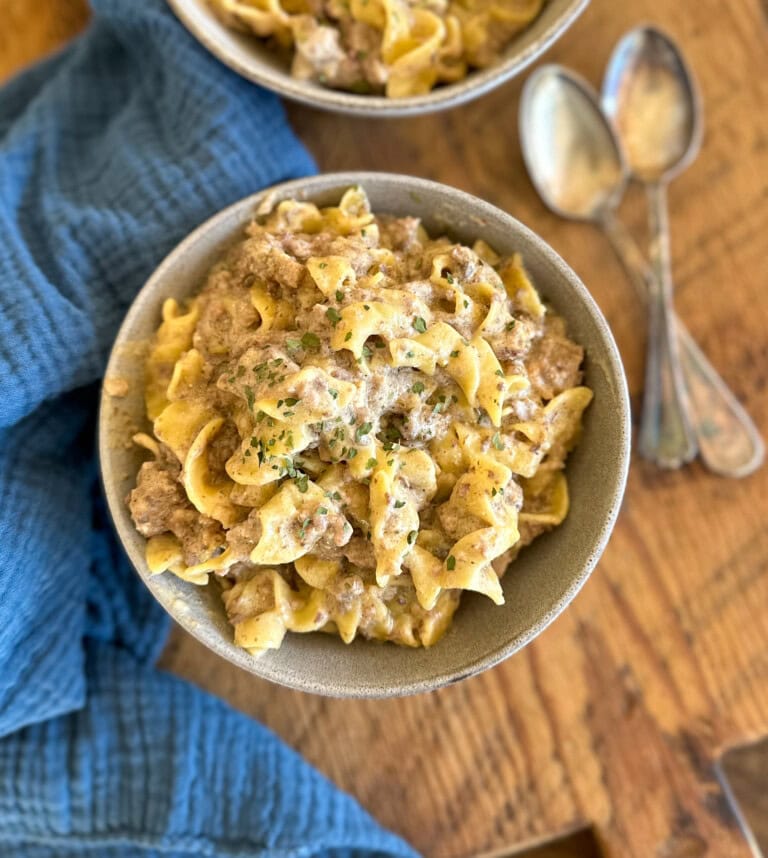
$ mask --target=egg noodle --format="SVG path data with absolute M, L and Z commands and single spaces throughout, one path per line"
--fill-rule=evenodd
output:
M 501 258 L 481 240 L 471 249 L 444 238 L 431 240 L 417 219 L 374 216 L 362 188 L 350 188 L 337 206 L 321 209 L 307 202 L 284 201 L 249 225 L 245 237 L 213 268 L 201 293 L 183 306 L 166 299 L 146 367 L 146 408 L 154 433 L 136 437 L 154 456 L 143 465 L 128 503 L 138 530 L 148 538 L 146 556 L 152 573 L 170 572 L 197 585 L 217 579 L 237 643 L 255 653 L 280 646 L 286 632 L 333 631 L 348 643 L 358 635 L 414 646 L 434 644 L 447 629 L 464 589 L 504 603 L 499 577 L 521 546 L 565 519 L 569 502 L 563 462 L 576 440 L 591 391 L 580 384 L 583 351 L 567 337 L 563 321 L 544 307 L 518 256 Z
M 466 76 L 469 68 L 488 66 L 496 60 L 514 35 L 529 25 L 540 13 L 545 0 L 366 0 L 208 0 L 218 16 L 226 25 L 269 39 L 276 44 L 293 50 L 292 73 L 294 77 L 314 80 L 331 87 L 362 93 L 384 93 L 392 99 L 425 94 L 438 84 L 456 81 Z

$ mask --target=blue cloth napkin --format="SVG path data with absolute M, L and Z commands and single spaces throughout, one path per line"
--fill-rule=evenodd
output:
M 23 74 L 0 93 L 0 856 L 214 856 L 415 855 L 401 840 L 381 829 L 355 802 L 332 786 L 262 726 L 152 666 L 166 638 L 168 623 L 116 545 L 101 499 L 93 456 L 97 385 L 118 324 L 143 281 L 177 241 L 216 210 L 266 185 L 313 171 L 313 162 L 290 132 L 278 100 L 229 72 L 194 42 L 160 0 L 92 0 L 95 16 L 89 31 L 63 53 Z

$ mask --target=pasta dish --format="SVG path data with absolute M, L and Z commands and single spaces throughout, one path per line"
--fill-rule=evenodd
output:
M 518 255 L 502 258 L 480 240 L 471 249 L 443 237 L 431 240 L 417 218 L 373 215 L 363 189 L 348 188 L 336 206 L 320 209 L 310 202 L 284 201 L 258 217 L 210 273 L 202 291 L 183 306 L 168 298 L 146 364 L 146 411 L 154 432 L 135 437 L 153 456 L 142 465 L 128 501 L 137 530 L 147 538 L 146 559 L 152 574 L 168 571 L 197 585 L 218 581 L 236 643 L 254 653 L 279 647 L 287 632 L 330 631 L 350 643 L 357 635 L 412 646 L 430 646 L 447 630 L 463 590 L 475 591 L 502 605 L 501 575 L 520 548 L 563 520 L 569 507 L 564 462 L 577 437 L 592 391 L 580 384 L 583 349 L 568 338 L 563 321 L 543 305 Z
M 215 13 L 228 26 L 268 39 L 275 46 L 293 51 L 291 73 L 296 78 L 313 80 L 329 87 L 360 93 L 383 93 L 392 99 L 427 93 L 439 83 L 454 82 L 466 76 L 470 68 L 483 68 L 495 62 L 514 35 L 529 25 L 539 14 L 546 0 L 208 0 Z

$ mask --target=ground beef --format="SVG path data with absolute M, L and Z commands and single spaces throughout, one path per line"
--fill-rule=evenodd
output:
M 226 546 L 226 540 L 225 533 L 220 523 L 198 512 L 192 508 L 175 509 L 168 518 L 168 528 L 177 538 L 181 544 L 184 561 L 187 565 L 196 565 L 209 559 L 222 551 Z
M 275 606 L 273 581 L 269 575 L 258 574 L 251 579 L 238 582 L 230 589 L 221 593 L 229 621 L 234 624 L 261 614 L 274 608 Z
M 582 376 L 580 368 L 584 355 L 583 348 L 567 338 L 554 334 L 545 333 L 543 337 L 535 341 L 525 361 L 525 365 L 534 391 L 545 400 L 549 400 L 563 391 L 580 384 Z
M 296 289 L 305 275 L 304 266 L 284 250 L 279 237 L 262 231 L 254 234 L 231 252 L 228 264 L 234 278 L 246 283 L 251 281 L 249 275 L 264 281 L 275 281 L 281 285 Z
M 376 558 L 372 543 L 368 540 L 359 536 L 354 536 L 344 548 L 343 553 L 349 562 L 354 566 L 363 569 L 375 569 L 376 565 Z
M 214 437 L 207 450 L 208 466 L 212 476 L 222 478 L 226 477 L 225 465 L 239 447 L 241 440 L 236 427 L 233 422 L 226 420 Z
M 236 358 L 241 353 L 259 320 L 258 314 L 252 304 L 248 292 L 233 288 L 229 273 L 222 271 L 216 277 L 213 285 L 200 298 L 198 304 L 199 316 L 192 344 L 208 360 L 216 360 L 223 354 L 230 358 Z
M 529 316 L 517 316 L 510 328 L 507 324 L 502 331 L 488 339 L 499 361 L 503 363 L 516 360 L 522 356 L 528 349 L 531 341 L 537 333 L 537 325 Z
M 344 611 L 348 610 L 354 606 L 360 599 L 364 592 L 364 583 L 360 577 L 352 574 L 335 577 L 328 586 L 327 589 L 328 594 L 335 600 L 337 609 Z
M 421 247 L 419 236 L 420 219 L 415 217 L 393 218 L 381 218 L 381 234 L 382 244 L 394 250 L 402 251 L 410 249 L 417 245 Z
M 454 246 L 449 250 L 450 262 L 448 266 L 455 277 L 467 283 L 487 283 L 499 289 L 503 288 L 501 278 L 495 269 L 483 261 L 474 250 L 465 246 Z
M 131 491 L 128 500 L 130 511 L 138 531 L 147 538 L 169 531 L 169 519 L 177 509 L 189 507 L 189 502 L 182 486 L 179 482 L 176 475 L 155 461 L 144 462 L 139 471 L 136 488 Z
M 327 515 L 316 515 L 312 517 L 311 522 L 305 529 L 307 540 L 311 542 L 319 531 L 321 535 L 315 544 L 313 551 L 335 552 L 335 556 L 338 557 L 340 548 L 348 542 L 353 532 L 353 528 L 342 513 L 331 510 Z
M 254 509 L 243 522 L 227 530 L 227 541 L 235 557 L 240 560 L 247 560 L 251 552 L 261 537 L 262 529 L 258 515 L 258 510 Z
M 153 461 L 144 463 L 139 472 L 136 488 L 129 495 L 128 504 L 138 531 L 147 538 L 169 532 L 173 533 L 181 543 L 185 564 L 195 565 L 208 559 L 217 551 L 223 548 L 225 541 L 224 532 L 220 523 L 201 514 L 191 506 L 182 486 L 173 472 Z

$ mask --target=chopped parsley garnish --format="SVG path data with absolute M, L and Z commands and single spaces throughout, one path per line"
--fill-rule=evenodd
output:
M 405 505 L 405 501 L 400 500 L 396 500 L 393 506 L 397 509 L 403 508 Z
M 368 304 L 364 304 L 364 310 L 366 311 L 370 311 L 370 307 Z
M 336 309 L 331 307 L 326 310 L 326 316 L 335 327 L 342 318 Z
M 319 509 L 317 510 L 318 514 L 323 515 L 327 515 L 329 510 L 325 507 L 322 506 L 317 508 Z
M 413 384 L 411 389 L 413 393 L 418 394 L 422 393 L 425 389 L 425 385 L 421 382 L 417 382 Z
M 338 398 L 339 394 L 337 390 L 333 389 L 329 389 L 329 391 L 328 391 L 330 395 L 334 400 Z
M 309 478 L 307 474 L 296 472 L 295 483 L 300 493 L 306 493 L 308 489 L 308 484 Z
M 510 331 L 514 328 L 516 324 L 516 320 L 514 319 L 512 320 L 506 324 L 505 329 L 506 331 Z
M 351 459 L 355 458 L 355 457 L 358 453 L 357 449 L 353 447 L 349 449 L 348 454 L 348 458 Z
M 469 306 L 469 301 L 466 299 L 464 299 L 463 304 L 465 308 L 468 308 Z
M 347 342 L 352 339 L 352 333 L 350 330 L 345 336 L 344 341 Z
M 367 469 L 372 469 L 376 467 L 378 463 L 376 458 L 372 457 L 367 461 L 366 466 Z
M 307 529 L 311 523 L 311 518 L 306 518 L 302 523 L 299 533 L 299 537 L 302 541 L 306 534 Z
M 355 435 L 356 440 L 359 441 L 366 435 L 369 434 L 372 428 L 372 424 L 369 422 L 365 422 L 359 426 L 356 430 Z
M 336 290 L 335 295 L 337 302 L 341 302 L 343 300 L 344 294 L 342 290 Z
M 327 264 L 326 262 L 321 262 L 319 265 L 320 270 L 321 269 L 323 269 L 327 268 Z
M 362 356 L 366 358 L 366 359 L 370 359 L 372 357 L 373 353 L 371 349 L 368 346 L 364 345 L 361 350 Z
M 293 338 L 286 339 L 286 345 L 288 349 L 292 350 L 296 350 L 300 349 L 302 345 L 301 340 L 300 340 Z
M 492 438 L 492 443 L 494 447 L 498 450 L 504 450 L 504 444 L 498 432 L 496 432 Z
M 503 370 L 499 369 L 495 371 L 495 375 L 496 375 L 503 378 L 504 377 L 504 373 Z
M 427 326 L 425 320 L 421 317 L 415 317 L 412 323 L 414 328 L 417 332 L 422 333 L 426 332 Z
M 457 358 L 459 355 L 459 351 L 457 350 L 455 350 L 450 353 L 450 357 L 453 358 Z
M 450 285 L 453 285 L 454 281 L 454 279 L 450 271 L 446 273 L 445 278 Z
M 292 407 L 296 405 L 300 400 L 301 399 L 295 398 L 286 398 L 285 400 L 285 404 L 290 407 Z
M 415 542 L 418 534 L 418 531 L 415 530 L 413 530 L 408 533 L 407 538 L 407 543 L 412 546 Z
M 450 554 L 446 560 L 446 567 L 448 571 L 454 571 L 456 564 L 456 557 Z
M 320 341 L 318 336 L 311 332 L 307 332 L 303 334 L 301 341 L 301 345 L 306 349 L 318 349 L 320 345 Z
M 246 399 L 249 410 L 253 410 L 255 400 L 255 396 L 253 390 L 250 386 L 244 386 L 244 390 L 246 397 Z

